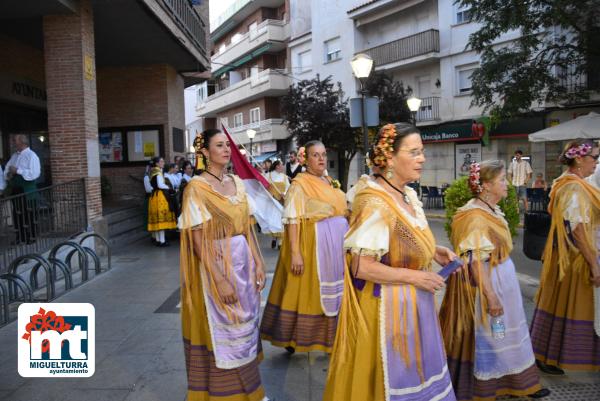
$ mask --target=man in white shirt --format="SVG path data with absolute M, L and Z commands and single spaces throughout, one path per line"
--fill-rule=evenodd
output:
M 36 228 L 36 223 L 35 212 L 37 208 L 37 188 L 35 182 L 39 178 L 41 169 L 39 157 L 29 148 L 29 141 L 27 136 L 23 135 L 17 135 L 12 138 L 17 151 L 12 155 L 5 168 L 4 177 L 8 183 L 10 195 L 26 194 L 24 199 L 18 198 L 13 201 L 13 212 L 15 216 L 14 221 L 19 233 L 19 242 L 25 242 L 29 244 L 35 242 Z
M 523 152 L 520 150 L 516 150 L 514 154 L 514 159 L 510 164 L 507 171 L 508 180 L 510 181 L 515 188 L 517 193 L 517 200 L 522 199 L 524 204 L 525 212 L 528 210 L 528 202 L 526 193 L 526 189 L 532 177 L 533 170 L 528 162 L 522 159 Z
M 298 161 L 297 158 L 297 153 L 294 151 L 290 151 L 288 158 L 289 161 L 286 164 L 286 174 L 290 179 L 290 180 L 294 179 L 296 175 L 302 172 L 302 167 Z

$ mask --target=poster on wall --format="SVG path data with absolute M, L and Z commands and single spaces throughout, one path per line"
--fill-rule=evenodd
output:
M 471 163 L 481 161 L 481 144 L 477 143 L 471 144 L 461 144 L 455 143 L 455 178 L 457 179 L 463 176 L 468 176 L 470 168 Z
M 99 137 L 99 145 L 100 161 L 101 163 L 112 162 L 119 162 L 123 161 L 122 156 L 122 136 L 121 132 L 100 132 Z

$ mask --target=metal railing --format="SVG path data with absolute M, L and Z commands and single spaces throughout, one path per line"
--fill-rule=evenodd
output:
M 422 101 L 419 109 L 416 114 L 416 121 L 418 122 L 438 120 L 439 118 L 439 105 L 440 97 L 427 97 L 421 99 Z
M 414 57 L 434 52 L 439 52 L 440 48 L 439 31 L 435 29 L 431 29 L 426 31 L 422 32 L 406 37 L 375 47 L 361 51 L 360 53 L 365 53 L 373 58 L 375 66 L 379 66 L 408 59 Z
M 168 11 L 173 15 L 174 19 L 186 34 L 198 48 L 202 52 L 204 52 L 206 47 L 206 42 L 204 24 L 194 8 L 190 4 L 189 0 L 162 0 Z
M 87 207 L 85 187 L 85 179 L 81 178 L 76 180 L 55 185 L 24 194 L 18 194 L 0 199 L 0 273 L 5 273 L 13 260 L 25 255 L 35 253 L 41 254 L 47 251 L 57 244 L 87 229 Z

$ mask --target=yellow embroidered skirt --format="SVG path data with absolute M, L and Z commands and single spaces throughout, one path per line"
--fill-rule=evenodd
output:
M 152 193 L 148 202 L 148 222 L 147 231 L 158 231 L 162 230 L 175 229 L 177 226 L 175 214 L 170 210 L 168 202 L 163 192 L 159 190 Z
M 287 228 L 285 230 L 283 242 L 267 304 L 265 308 L 261 324 L 261 338 L 271 342 L 274 346 L 283 347 L 294 347 L 297 352 L 306 352 L 318 350 L 331 353 L 337 325 L 337 316 L 329 317 L 324 314 L 321 306 L 320 285 L 317 270 L 315 223 L 305 223 L 307 234 L 299 236 L 306 240 L 300 242 L 300 249 L 304 264 L 304 273 L 298 276 L 291 273 L 291 250 Z

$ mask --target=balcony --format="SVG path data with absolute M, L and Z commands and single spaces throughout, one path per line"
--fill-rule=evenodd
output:
M 348 17 L 354 20 L 356 27 L 377 22 L 379 20 L 388 17 L 393 14 L 402 12 L 412 7 L 420 5 L 427 4 L 425 0 L 371 0 L 367 1 L 363 0 L 358 5 L 347 11 Z
M 200 117 L 216 117 L 217 113 L 262 97 L 273 97 L 282 96 L 286 94 L 292 82 L 286 70 L 273 69 L 269 69 L 234 84 L 206 98 L 204 102 L 199 104 L 196 111 Z
M 191 5 L 189 0 L 162 0 L 162 2 L 176 23 L 185 34 L 187 38 L 191 41 L 198 51 L 203 53 L 206 47 L 205 26 L 195 9 Z
M 435 121 L 440 119 L 439 114 L 439 105 L 440 97 L 427 97 L 421 99 L 422 101 L 421 105 L 419 109 L 416 114 L 416 123 L 420 122 Z
M 286 41 L 290 35 L 289 25 L 285 21 L 277 20 L 265 20 L 255 29 L 248 32 L 241 37 L 239 41 L 230 44 L 221 52 L 215 54 L 211 59 L 212 65 L 212 71 L 217 71 L 223 67 L 228 65 L 235 64 L 234 62 L 256 50 L 261 49 L 268 45 L 268 51 L 275 52 L 280 51 L 286 48 Z
M 407 65 L 411 65 L 425 61 L 431 58 L 438 58 L 440 49 L 439 30 L 432 29 L 377 46 L 360 52 L 365 53 L 371 56 L 374 61 L 375 70 L 384 70 L 391 69 Z
M 256 131 L 256 135 L 252 143 L 258 143 L 268 141 L 288 139 L 289 135 L 286 127 L 283 123 L 283 119 L 269 119 L 267 120 L 263 120 L 257 123 L 253 123 L 229 129 L 232 138 L 237 145 L 241 144 L 246 145 L 250 143 L 249 139 L 246 132 L 248 129 L 252 129 Z

